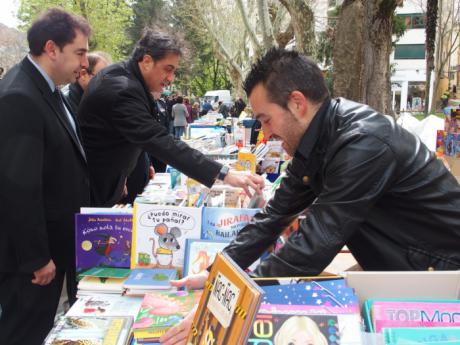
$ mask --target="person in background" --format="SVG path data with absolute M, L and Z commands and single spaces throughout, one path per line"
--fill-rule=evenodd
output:
M 88 86 L 90 81 L 98 72 L 112 63 L 111 58 L 108 54 L 101 52 L 92 52 L 87 54 L 88 60 L 88 67 L 81 70 L 79 75 L 75 83 L 67 84 L 62 90 L 63 95 L 75 114 L 78 114 L 78 108 L 82 98 L 84 92 Z
M 198 151 L 191 148 L 182 141 L 176 141 L 163 126 L 153 119 L 155 110 L 151 92 L 160 92 L 174 80 L 174 75 L 179 63 L 181 54 L 181 46 L 174 36 L 147 28 L 137 43 L 129 60 L 105 68 L 92 79 L 83 97 L 79 111 L 79 118 L 90 171 L 93 206 L 111 206 L 119 202 L 126 188 L 126 179 L 134 169 L 141 153 L 145 151 L 208 187 L 212 186 L 218 179 L 233 186 L 242 188 L 251 195 L 250 187 L 259 193 L 263 187 L 263 178 L 256 175 L 231 170 L 219 163 L 211 160 Z
M 176 140 L 179 140 L 185 132 L 185 128 L 187 124 L 188 111 L 186 107 L 183 103 L 183 99 L 182 95 L 177 97 L 177 102 L 172 108 L 172 116 L 174 120 L 174 136 Z
M 261 256 L 278 238 L 283 230 L 308 208 L 308 216 L 300 221 L 298 230 L 290 234 L 283 247 L 263 260 L 251 274 L 258 277 L 318 276 L 340 251 L 346 245 L 363 270 L 383 271 L 438 270 L 460 270 L 460 186 L 455 178 L 418 137 L 405 130 L 390 118 L 365 105 L 341 98 L 331 99 L 322 73 L 316 63 L 295 51 L 273 48 L 253 66 L 244 83 L 244 87 L 256 118 L 261 122 L 265 137 L 280 140 L 284 149 L 292 158 L 280 185 L 261 212 L 254 216 L 254 222 L 244 227 L 224 250 L 241 268 L 245 269 Z M 182 322 L 169 330 L 160 340 L 163 345 L 183 344 L 191 326 L 192 316 L 188 315 Z M 207 278 L 208 270 L 196 275 L 191 275 L 179 281 L 170 281 L 175 287 L 202 288 Z
M 20 63 L 12 68 L 0 82 L 0 180 L 0 206 L 2 213 L 0 220 L 0 344 L 17 345 L 40 345 L 53 325 L 65 276 L 69 300 L 72 305 L 76 298 L 75 255 L 75 231 L 74 218 L 82 206 L 89 206 L 90 201 L 89 178 L 85 153 L 82 147 L 77 124 L 71 107 L 63 101 L 58 85 L 74 83 L 81 70 L 88 68 L 88 40 L 91 30 L 87 20 L 59 9 L 49 9 L 33 22 L 27 33 L 30 52 Z
M 219 113 L 221 113 L 224 118 L 227 118 L 229 114 L 229 111 L 228 106 L 221 101 L 219 101 L 218 104 Z
M 237 101 L 235 101 L 235 117 L 239 117 L 242 111 L 246 108 L 246 104 L 243 100 L 242 97 L 239 97 Z
M 185 97 L 184 100 L 184 104 L 187 110 L 187 115 L 186 120 L 188 124 L 193 122 L 192 111 L 192 104 L 191 106 L 189 98 Z
M 192 106 L 192 122 L 198 119 L 199 119 L 199 104 L 198 102 L 194 102 Z

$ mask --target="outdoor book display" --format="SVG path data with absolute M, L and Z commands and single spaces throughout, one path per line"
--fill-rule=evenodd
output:
M 438 156 L 445 158 L 453 175 L 460 181 L 460 108 L 452 108 L 450 111 L 450 115 L 446 116 L 445 121 L 445 126 L 444 130 L 437 130 L 436 147 L 436 151 Z

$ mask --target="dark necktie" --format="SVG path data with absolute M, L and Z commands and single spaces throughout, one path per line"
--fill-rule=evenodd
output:
M 61 113 L 62 118 L 68 126 L 72 136 L 73 136 L 77 143 L 81 152 L 85 158 L 86 160 L 86 156 L 83 148 L 79 138 L 76 120 L 74 118 L 74 123 L 72 124 L 68 112 L 65 107 L 61 92 L 57 87 L 53 93 L 54 97 Z

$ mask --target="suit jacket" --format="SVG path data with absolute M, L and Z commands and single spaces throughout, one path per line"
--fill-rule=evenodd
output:
M 75 116 L 78 112 L 79 105 L 81 101 L 84 91 L 78 82 L 77 82 L 66 85 L 62 90 L 63 95 L 67 104 L 71 106 L 71 110 Z
M 155 111 L 153 100 L 144 82 L 137 63 L 133 60 L 109 66 L 92 78 L 80 104 L 78 119 L 82 128 L 83 142 L 88 160 L 92 190 L 93 205 L 100 206 L 111 206 L 120 200 L 126 179 L 132 172 L 142 151 L 146 152 L 208 186 L 212 185 L 222 166 L 218 163 L 208 159 L 198 151 L 191 148 L 183 142 L 178 142 L 168 133 L 167 129 L 153 118 Z
M 0 167 L 0 207 L 1 211 L 0 224 L 0 272 L 18 272 L 31 273 L 45 265 L 52 258 L 57 266 L 63 267 L 74 264 L 74 214 L 78 212 L 81 206 L 89 205 L 89 178 L 86 161 L 73 130 L 62 112 L 47 82 L 33 64 L 26 57 L 22 62 L 14 67 L 0 82 Z

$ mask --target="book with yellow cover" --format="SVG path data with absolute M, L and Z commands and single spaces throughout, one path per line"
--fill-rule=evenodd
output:
M 256 155 L 250 152 L 245 152 L 239 151 L 237 157 L 237 163 L 235 169 L 241 171 L 250 171 L 253 173 L 257 172 L 256 171 Z
M 240 345 L 245 344 L 249 335 L 253 321 L 257 313 L 264 292 L 226 253 L 218 253 L 214 262 L 204 289 L 187 341 L 187 345 L 216 344 L 225 344 Z

